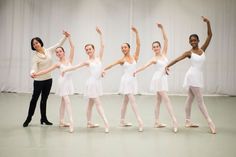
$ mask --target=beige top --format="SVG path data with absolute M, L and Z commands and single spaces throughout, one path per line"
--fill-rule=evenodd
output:
M 52 54 L 55 53 L 55 49 L 58 47 L 62 46 L 66 39 L 66 37 L 63 37 L 60 41 L 60 42 L 51 47 L 46 49 L 44 47 L 44 53 L 46 54 L 42 54 L 36 51 L 35 52 L 32 59 L 32 63 L 31 74 L 34 72 L 38 72 L 45 69 L 49 68 L 52 64 Z M 36 80 L 41 81 L 46 80 L 51 78 L 51 72 L 38 76 L 35 78 L 33 79 Z

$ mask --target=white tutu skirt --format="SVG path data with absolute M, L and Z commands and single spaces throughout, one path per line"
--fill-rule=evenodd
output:
M 155 72 L 152 78 L 150 85 L 150 90 L 153 92 L 164 91 L 168 91 L 168 84 L 167 75 L 165 73 L 157 71 L 158 72 Z
M 74 93 L 74 89 L 73 82 L 71 78 L 65 76 L 63 77 L 60 76 L 58 80 L 58 87 L 56 91 L 56 95 L 62 96 L 73 95 Z
M 198 87 L 202 88 L 204 86 L 203 79 L 203 75 L 202 71 L 195 68 L 190 68 L 187 72 L 185 76 L 184 81 L 183 87 L 188 89 L 190 87 L 188 86 Z
M 121 79 L 119 91 L 119 93 L 124 94 L 137 94 L 137 90 L 138 90 L 137 86 L 137 82 L 136 77 L 134 77 L 130 75 L 124 74 Z
M 103 95 L 103 91 L 101 79 L 99 78 L 90 77 L 87 81 L 86 84 L 84 94 L 85 97 L 90 98 L 96 98 L 102 95 Z

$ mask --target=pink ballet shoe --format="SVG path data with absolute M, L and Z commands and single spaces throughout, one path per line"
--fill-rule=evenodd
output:
M 143 125 L 141 125 L 143 124 L 139 125 L 138 131 L 141 132 L 143 132 Z
M 105 133 L 109 133 L 109 128 L 107 126 L 105 129 Z
M 176 127 L 174 127 L 173 130 L 174 133 L 177 133 L 178 132 L 178 128 Z
M 94 128 L 99 127 L 99 124 L 88 123 L 87 126 L 87 128 Z
M 177 121 L 173 121 L 173 132 L 176 133 L 178 132 L 178 125 Z
M 200 126 L 197 124 L 192 123 L 190 120 L 186 120 L 185 125 L 186 128 L 196 128 Z
M 166 124 L 157 122 L 154 124 L 154 128 L 162 128 L 168 126 Z
M 70 127 L 70 124 L 68 123 L 60 122 L 59 127 Z
M 74 132 L 74 127 L 75 126 L 71 125 L 69 127 L 69 132 L 72 133 Z
M 212 134 L 216 134 L 216 129 L 214 123 L 211 121 L 209 121 L 208 124 L 210 128 Z
M 128 127 L 132 126 L 132 123 L 126 122 L 120 122 L 120 126 L 123 127 Z

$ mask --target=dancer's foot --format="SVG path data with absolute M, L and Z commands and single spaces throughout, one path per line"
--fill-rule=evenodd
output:
M 190 128 L 195 128 L 200 126 L 198 124 L 194 124 L 193 121 L 192 123 L 190 119 L 189 119 L 185 121 L 185 127 Z
M 60 122 L 59 127 L 70 127 L 70 123 L 68 123 Z
M 138 130 L 139 132 L 143 132 L 143 124 L 140 124 Z
M 53 125 L 53 123 L 52 123 L 46 119 L 41 119 L 40 121 L 41 125 L 45 125 L 43 124 L 48 125 Z
M 211 121 L 209 121 L 208 124 L 212 134 L 216 134 L 216 129 L 214 123 Z
M 31 122 L 31 118 L 28 118 L 27 116 L 27 118 L 23 124 L 23 127 L 28 127 L 29 123 Z
M 122 127 L 128 127 L 132 126 L 132 123 L 128 122 L 126 122 L 123 120 L 121 120 L 120 125 Z
M 166 124 L 158 122 L 157 122 L 154 124 L 154 128 L 162 128 L 168 126 Z
M 94 128 L 99 127 L 99 124 L 94 124 L 90 122 L 87 123 L 87 128 Z
M 74 128 L 73 124 L 70 124 L 69 128 L 69 132 L 72 133 L 74 132 Z
M 173 129 L 174 133 L 177 133 L 178 131 L 178 125 L 177 121 L 173 121 Z
M 105 127 L 105 133 L 109 133 L 109 127 Z

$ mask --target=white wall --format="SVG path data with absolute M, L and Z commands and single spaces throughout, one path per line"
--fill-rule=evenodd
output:
M 163 42 L 161 32 L 155 27 L 155 22 L 159 21 L 164 25 L 169 39 L 169 59 L 171 60 L 178 56 L 183 52 L 189 49 L 188 38 L 191 33 L 198 33 L 202 44 L 206 37 L 206 25 L 201 18 L 202 15 L 207 16 L 211 22 L 213 34 L 212 40 L 207 50 L 207 59 L 204 70 L 205 80 L 204 94 L 225 94 L 236 95 L 236 89 L 235 56 L 236 33 L 235 29 L 236 25 L 236 1 L 232 0 L 167 0 L 102 0 L 42 0 L 38 1 L 34 0 L 0 0 L 0 70 L 1 74 L 0 81 L 0 91 L 23 92 L 32 92 L 32 80 L 29 76 L 31 64 L 32 51 L 30 47 L 30 42 L 31 38 L 38 36 L 43 39 L 46 48 L 57 42 L 62 36 L 62 29 L 70 31 L 74 42 L 76 46 L 75 64 L 87 58 L 83 48 L 86 43 L 94 43 L 97 48 L 99 47 L 99 39 L 95 30 L 96 25 L 100 26 L 104 33 L 105 47 L 105 51 L 103 65 L 107 65 L 121 57 L 122 53 L 119 48 L 123 42 L 131 42 L 131 47 L 135 47 L 134 35 L 130 33 L 130 25 L 135 25 L 138 29 L 140 33 L 141 43 L 141 49 L 140 58 L 138 65 L 144 64 L 153 54 L 151 50 L 151 42 L 157 40 Z M 189 66 L 189 61 L 185 60 L 172 68 L 169 80 L 170 93 L 184 93 L 182 86 L 184 76 Z M 122 67 L 118 66 L 108 72 L 106 77 L 103 79 L 104 93 L 113 93 L 117 92 L 122 71 Z M 144 93 L 149 92 L 149 85 L 153 72 L 154 68 L 150 68 L 138 75 L 139 87 L 139 92 Z M 74 84 L 77 92 L 82 93 L 85 81 L 88 75 L 88 69 L 85 68 L 74 72 Z M 52 92 L 56 87 L 56 82 L 58 75 L 58 71 L 53 72 L 54 82 Z M 69 54 L 68 42 L 64 46 Z

